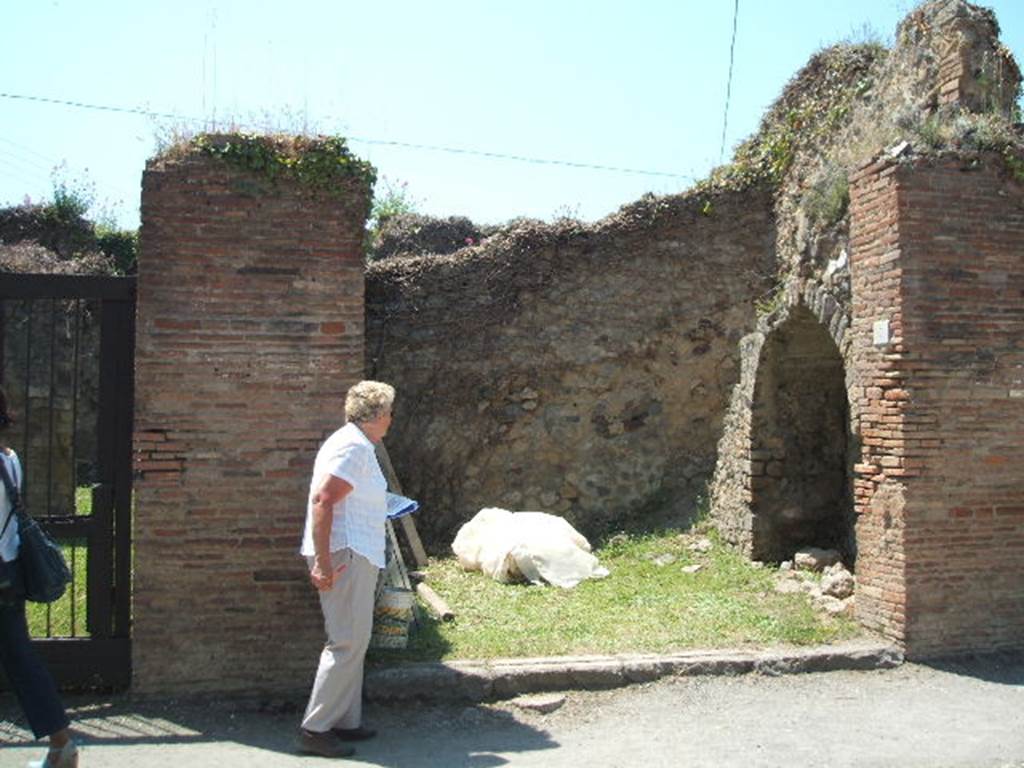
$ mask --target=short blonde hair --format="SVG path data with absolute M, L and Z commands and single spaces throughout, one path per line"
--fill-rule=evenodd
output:
M 375 420 L 391 409 L 395 398 L 395 390 L 391 385 L 381 382 L 369 380 L 364 380 L 352 386 L 348 391 L 345 402 L 345 415 L 348 422 L 363 423 Z

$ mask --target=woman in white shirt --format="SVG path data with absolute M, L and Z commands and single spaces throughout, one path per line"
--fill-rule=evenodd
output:
M 29 768 L 76 768 L 78 764 L 78 751 L 68 729 L 70 722 L 57 694 L 53 679 L 33 650 L 27 626 L 21 576 L 17 561 L 20 543 L 17 519 L 5 483 L 0 483 L 0 565 L 0 662 L 36 738 L 50 737 L 49 750 L 44 760 L 29 762 Z M 22 488 L 22 471 L 17 454 L 2 441 L 4 434 L 13 421 L 8 409 L 6 393 L 0 388 L 0 463 L 15 489 Z
M 349 389 L 345 403 L 346 424 L 325 441 L 317 454 L 310 489 L 301 554 L 307 558 L 311 582 L 318 591 L 328 639 L 321 656 L 317 674 L 299 734 L 299 751 L 330 757 L 347 757 L 355 751 L 345 743 L 373 737 L 376 732 L 361 725 L 361 696 L 364 660 L 372 628 L 374 595 L 379 570 L 385 566 L 386 482 L 373 449 L 389 429 L 395 392 L 389 384 L 364 380 Z

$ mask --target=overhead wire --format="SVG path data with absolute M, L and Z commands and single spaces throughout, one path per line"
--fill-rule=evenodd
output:
M 695 180 L 694 175 L 572 161 L 560 159 L 542 158 L 457 147 L 389 140 L 360 136 L 346 136 L 347 140 L 356 143 L 431 151 L 542 165 L 547 165 L 668 178 Z M 83 109 L 144 116 L 202 125 L 211 121 L 198 118 L 131 107 L 95 104 L 84 102 L 30 95 L 0 92 L 0 98 L 34 102 Z
M 732 34 L 729 57 L 729 63 L 727 81 L 725 105 L 724 110 L 719 163 L 723 163 L 725 149 L 729 110 L 731 98 L 731 87 L 733 75 L 735 46 L 737 34 L 739 0 L 734 0 L 734 8 Z
M 0 136 L 0 141 L 30 154 L 46 162 L 52 166 L 54 162 L 53 158 L 46 156 L 27 146 L 11 140 L 9 138 Z
M 17 167 L 26 172 L 30 173 L 49 172 L 40 166 L 34 164 L 17 155 L 6 151 L 0 148 L 0 160 Z

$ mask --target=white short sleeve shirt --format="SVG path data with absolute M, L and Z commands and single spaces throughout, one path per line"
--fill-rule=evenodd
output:
M 313 496 L 327 472 L 344 480 L 354 489 L 334 506 L 329 550 L 333 552 L 347 547 L 360 554 L 379 568 L 385 567 L 385 525 L 387 512 L 386 495 L 386 480 L 377 461 L 373 444 L 356 424 L 348 423 L 329 437 L 321 447 L 316 457 L 307 505 L 306 522 L 300 554 L 309 557 L 315 554 L 312 532 L 313 516 Z
M 14 560 L 18 557 L 20 542 L 18 531 L 18 522 L 13 513 L 12 505 L 7 493 L 6 486 L 0 481 L 0 529 L 4 526 L 10 513 L 11 519 L 0 539 L 0 559 L 9 562 Z M 22 484 L 22 471 L 17 455 L 12 451 L 8 454 L 0 453 L 0 461 L 4 462 L 7 472 L 15 486 L 20 489 Z

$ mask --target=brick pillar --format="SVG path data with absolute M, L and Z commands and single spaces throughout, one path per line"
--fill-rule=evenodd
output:
M 904 643 L 911 658 L 1021 646 L 1024 635 L 1024 389 L 1024 258 L 1024 190 L 1001 169 L 996 158 L 951 159 L 896 164 L 884 162 L 867 167 L 854 177 L 851 193 L 851 271 L 854 319 L 852 324 L 862 457 L 855 475 L 858 548 L 858 614 L 864 624 Z M 877 324 L 888 322 L 888 338 Z
M 902 643 L 906 621 L 906 598 L 903 555 L 905 469 L 899 441 L 903 439 L 904 401 L 902 322 L 902 306 L 900 302 L 901 274 L 895 168 L 882 163 L 864 169 L 852 179 L 850 207 L 850 274 L 852 294 L 851 344 L 850 359 L 856 384 L 850 393 L 858 420 L 856 431 L 861 447 L 860 461 L 854 465 L 854 510 L 856 517 L 857 555 L 857 618 L 866 626 Z M 874 328 L 888 323 L 890 338 L 886 344 L 874 345 Z
M 996 156 L 968 160 L 948 159 L 900 169 L 898 174 L 903 272 L 904 339 L 914 352 L 907 427 L 907 445 L 915 445 L 914 469 L 919 469 L 908 502 L 906 542 L 907 650 L 912 657 L 1024 647 L 1024 322 L 1024 188 L 1007 174 Z
M 310 681 L 322 639 L 322 621 L 298 551 L 313 458 L 320 440 L 342 422 L 345 389 L 362 377 L 364 334 L 362 239 L 368 207 L 368 186 L 352 178 L 340 195 L 315 194 L 298 182 L 237 170 L 222 159 L 192 152 L 181 159 L 151 161 L 143 175 L 141 249 L 139 272 L 136 393 L 135 576 L 133 626 L 133 687 L 139 691 L 296 690 Z

